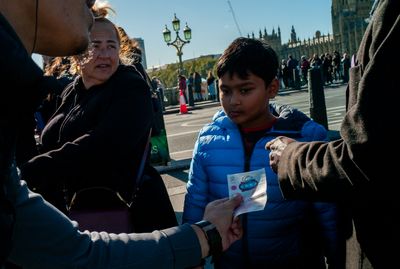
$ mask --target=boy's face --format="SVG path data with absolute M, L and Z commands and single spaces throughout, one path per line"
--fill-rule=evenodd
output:
M 280 86 L 275 78 L 269 85 L 266 85 L 263 79 L 251 73 L 244 79 L 241 78 L 236 74 L 225 73 L 219 80 L 220 98 L 221 104 L 225 112 L 230 119 L 242 128 L 261 127 L 268 123 L 273 118 L 268 109 L 269 99 L 270 99 L 275 97 Z

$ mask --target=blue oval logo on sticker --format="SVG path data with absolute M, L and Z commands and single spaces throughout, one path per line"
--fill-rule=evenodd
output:
M 247 177 L 244 181 L 239 184 L 239 187 L 242 192 L 247 191 L 253 189 L 258 186 L 258 181 L 251 177 Z

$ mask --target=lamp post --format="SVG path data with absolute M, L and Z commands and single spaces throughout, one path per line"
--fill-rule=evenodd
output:
M 174 18 L 172 21 L 172 27 L 176 34 L 176 36 L 175 40 L 171 42 L 171 32 L 168 28 L 166 24 L 165 26 L 165 30 L 164 28 L 163 33 L 164 41 L 166 42 L 168 46 L 172 46 L 176 48 L 179 61 L 179 68 L 178 73 L 181 75 L 184 69 L 183 70 L 182 56 L 183 54 L 182 49 L 185 44 L 190 43 L 190 40 L 192 36 L 192 34 L 191 30 L 187 24 L 187 22 L 183 30 L 184 39 L 182 39 L 179 35 L 180 25 L 180 21 L 176 16 L 176 14 L 174 14 Z M 189 86 L 188 93 L 188 99 L 189 106 L 194 106 L 194 102 L 192 89 Z

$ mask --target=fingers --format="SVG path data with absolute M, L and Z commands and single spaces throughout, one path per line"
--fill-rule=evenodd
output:
M 283 138 L 282 139 L 286 138 L 281 136 L 274 139 L 272 140 L 266 144 L 265 148 L 268 150 L 270 150 L 269 157 L 269 163 L 271 167 L 274 172 L 277 172 L 279 160 L 282 153 L 282 152 L 286 146 L 286 144 L 279 139 Z
M 282 152 L 286 147 L 289 144 L 296 141 L 294 139 L 283 136 L 279 136 L 266 143 L 265 148 L 265 149 L 273 151 L 278 151 Z
M 271 145 L 274 143 L 275 139 L 271 140 L 270 141 L 266 143 L 265 148 L 267 150 L 271 150 Z
M 269 163 L 272 169 L 276 174 L 278 169 L 279 156 L 278 156 L 272 152 L 269 155 Z
M 235 218 L 232 223 L 231 228 L 233 234 L 239 237 L 241 237 L 243 231 L 242 226 L 241 220 L 239 218 Z
M 232 221 L 232 215 L 235 208 L 239 206 L 242 201 L 243 198 L 239 195 L 230 199 L 228 198 L 224 198 L 211 202 L 206 206 L 203 218 L 206 220 L 208 220 L 216 225 L 218 224 L 216 223 L 222 223 L 226 222 L 226 224 L 230 225 Z M 228 228 L 228 226 L 225 227 Z
M 209 203 L 210 206 L 216 206 L 225 202 L 229 200 L 229 198 L 220 198 L 222 199 L 215 200 Z
M 275 139 L 271 140 L 270 141 L 266 143 L 265 148 L 267 150 L 271 150 L 271 146 L 273 143 Z
M 239 206 L 243 199 L 241 195 L 239 194 L 238 193 L 235 197 L 229 198 L 223 198 L 216 200 L 213 201 L 208 204 L 208 206 L 213 207 L 218 206 L 224 204 L 224 205 L 228 210 L 232 210 Z
M 232 243 L 241 238 L 242 238 L 243 234 L 243 231 L 241 222 L 239 218 L 235 218 L 230 227 L 229 232 L 228 239 L 230 243 Z
M 282 140 L 280 139 L 285 137 L 282 136 L 279 136 L 275 138 L 266 143 L 265 148 L 265 149 L 269 150 L 273 150 L 271 148 L 271 146 L 277 142 L 278 140 Z
M 241 195 L 237 195 L 229 199 L 227 198 L 216 200 L 208 204 L 206 207 L 203 219 L 207 220 L 214 224 L 221 236 L 222 240 L 223 249 L 226 250 L 232 243 L 241 238 L 243 233 L 241 223 L 239 218 L 233 219 L 233 213 L 234 209 L 240 205 L 243 199 Z
M 227 208 L 232 210 L 239 206 L 243 200 L 243 197 L 239 194 L 235 195 L 232 199 L 231 197 L 228 201 L 225 202 L 227 207 Z

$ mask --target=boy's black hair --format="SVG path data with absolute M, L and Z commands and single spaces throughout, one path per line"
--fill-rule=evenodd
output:
M 240 78 L 244 79 L 248 77 L 250 73 L 251 73 L 263 79 L 267 87 L 277 75 L 279 66 L 277 54 L 268 44 L 262 41 L 254 39 L 241 37 L 234 40 L 223 53 L 217 63 L 217 74 L 219 78 L 227 73 L 231 76 L 237 74 Z

